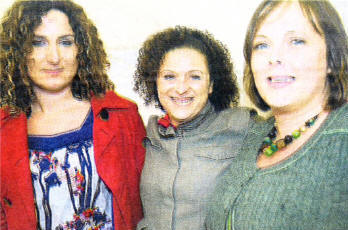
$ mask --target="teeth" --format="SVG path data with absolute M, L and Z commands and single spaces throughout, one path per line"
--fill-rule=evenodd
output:
M 295 77 L 290 76 L 292 77 L 280 78 L 275 78 L 269 77 L 269 80 L 273 83 L 286 83 L 291 82 L 295 80 Z
M 182 105 L 188 104 L 194 99 L 192 98 L 176 98 L 172 97 L 171 99 L 176 103 L 179 104 L 184 104 Z

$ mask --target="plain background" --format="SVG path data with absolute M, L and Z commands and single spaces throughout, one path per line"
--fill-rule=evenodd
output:
M 81 5 L 85 10 L 89 18 L 94 22 L 98 29 L 100 37 L 102 39 L 111 64 L 109 75 L 116 85 L 116 91 L 120 94 L 137 103 L 145 124 L 151 114 L 159 114 L 162 112 L 152 106 L 145 106 L 142 99 L 133 91 L 133 76 L 136 66 L 138 51 L 144 41 L 152 34 L 169 27 L 173 27 L 176 25 L 182 25 L 208 31 L 227 46 L 230 52 L 240 86 L 241 98 L 241 106 L 252 106 L 243 92 L 242 83 L 242 77 L 244 61 L 243 54 L 243 46 L 244 38 L 249 21 L 254 11 L 261 0 L 149 0 L 75 0 L 75 2 Z M 348 0 L 330 0 L 340 14 L 347 32 L 348 20 Z M 0 0 L 0 17 L 15 0 Z

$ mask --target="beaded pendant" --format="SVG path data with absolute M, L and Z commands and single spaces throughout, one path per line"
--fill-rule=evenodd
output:
M 282 139 L 275 141 L 274 140 L 276 137 L 278 132 L 276 126 L 273 127 L 267 136 L 264 140 L 259 150 L 259 154 L 263 153 L 265 155 L 269 157 L 279 150 L 284 148 L 288 145 L 293 142 L 294 139 L 298 139 L 301 135 L 301 133 L 305 132 L 307 129 L 313 126 L 318 117 L 318 115 L 317 115 L 306 121 L 304 125 L 298 129 L 292 132 L 291 135 L 287 135 Z

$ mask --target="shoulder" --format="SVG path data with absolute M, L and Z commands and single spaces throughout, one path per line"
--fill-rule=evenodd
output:
M 128 99 L 125 98 L 117 94 L 113 91 L 109 91 L 104 95 L 100 97 L 94 96 L 93 96 L 91 102 L 92 100 L 92 105 L 93 109 L 103 108 L 112 109 L 132 109 L 137 108 L 136 104 Z
M 228 108 L 221 111 L 217 113 L 218 115 L 217 120 L 218 118 L 218 122 L 222 121 L 226 121 L 228 123 L 232 125 L 236 125 L 236 122 L 239 122 L 245 124 L 249 122 L 250 120 L 250 109 L 242 107 L 231 107 L 233 108 Z
M 126 116 L 125 120 L 126 119 L 138 119 L 140 116 L 137 105 L 133 102 L 128 99 L 124 98 L 121 96 L 112 91 L 108 91 L 104 96 L 99 97 L 93 96 L 91 100 L 92 109 L 95 117 L 101 116 L 102 117 L 106 117 L 110 114 L 121 116 Z
M 158 129 L 158 124 L 159 116 L 157 115 L 151 115 L 149 119 L 148 118 L 148 122 L 146 128 L 147 136 L 154 136 Z
M 7 127 L 16 127 L 23 126 L 24 122 L 26 122 L 26 115 L 23 113 L 13 116 L 10 115 L 9 111 L 5 108 L 1 108 L 0 111 L 1 122 L 0 129 L 1 130 L 5 129 Z
M 247 130 L 254 126 L 254 123 L 258 121 L 263 120 L 260 116 L 258 116 L 256 111 L 253 109 L 245 107 L 231 107 L 233 108 L 228 108 L 219 112 L 218 113 L 217 118 L 214 123 L 219 127 L 223 128 L 227 128 L 240 129 Z
M 158 123 L 159 117 L 158 115 L 151 115 L 148 120 L 147 127 L 157 127 Z
M 135 131 L 140 129 L 144 129 L 144 126 L 142 120 L 138 111 L 137 105 L 133 102 L 118 95 L 112 91 L 108 91 L 104 96 L 100 97 L 93 97 L 91 101 L 92 109 L 94 115 L 94 119 L 99 121 L 100 119 L 104 121 L 108 121 L 108 125 L 112 127 L 122 127 L 125 129 L 134 129 Z
M 327 139 L 328 137 L 335 138 L 339 138 L 337 137 L 343 138 L 346 142 L 348 139 L 348 103 L 335 110 L 331 111 L 326 119 L 326 121 L 320 126 L 322 126 L 319 131 L 320 134 L 325 136 Z
M 348 132 L 348 103 L 345 104 L 339 108 L 330 112 L 328 119 L 329 124 L 328 129 L 331 130 L 335 129 L 336 130 L 340 130 Z
M 331 111 L 326 120 L 324 124 L 321 125 L 324 126 L 320 129 L 318 137 L 323 137 L 319 139 L 317 146 L 322 146 L 321 149 L 323 151 L 330 152 L 332 155 L 335 151 L 338 154 L 345 154 L 342 158 L 348 159 L 346 154 L 348 153 L 348 104 L 346 104 L 341 107 L 335 110 Z
M 4 108 L 0 108 L 0 115 L 1 121 L 6 119 L 6 118 L 10 116 L 8 109 L 6 107 Z

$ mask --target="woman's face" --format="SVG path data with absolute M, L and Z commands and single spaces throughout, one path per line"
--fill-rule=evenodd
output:
M 312 25 L 304 15 L 298 2 L 287 2 L 279 5 L 270 13 L 260 25 L 253 42 L 253 47 L 251 59 L 251 68 L 253 73 L 256 86 L 261 96 L 270 107 L 274 110 L 280 109 L 292 111 L 300 108 L 318 106 L 325 106 L 327 96 L 326 81 L 326 76 L 328 72 L 326 52 L 326 45 L 324 37 L 317 33 Z
M 33 43 L 32 45 L 33 49 L 27 60 L 28 70 L 29 76 L 34 84 L 34 88 L 52 92 L 59 92 L 64 89 L 70 88 L 73 79 L 76 74 L 78 66 L 77 57 L 78 49 L 74 39 L 74 33 L 69 23 L 68 17 L 60 11 L 56 10 L 50 10 L 46 15 L 42 17 L 42 23 L 35 29 Z
M 176 48 L 176 49 L 169 51 L 164 57 L 157 79 L 157 87 L 159 99 L 161 104 L 170 117 L 172 123 L 176 126 L 184 122 L 191 120 L 199 114 L 206 104 L 208 99 L 208 95 L 212 92 L 212 84 L 210 84 L 210 79 L 208 66 L 206 58 L 202 53 L 192 48 Z

